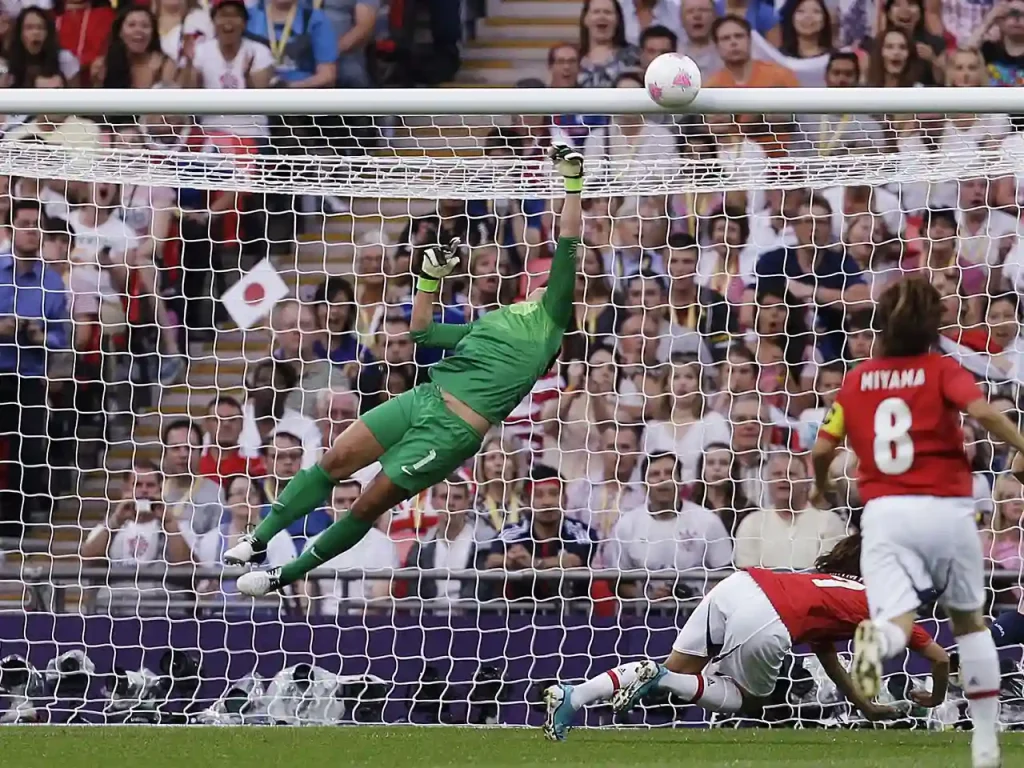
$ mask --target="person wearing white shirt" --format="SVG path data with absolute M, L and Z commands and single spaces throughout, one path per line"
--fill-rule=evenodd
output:
M 674 134 L 664 125 L 644 120 L 638 115 L 616 115 L 608 126 L 594 128 L 583 144 L 584 155 L 595 169 L 598 175 L 611 172 L 619 173 L 622 165 L 634 162 L 670 161 L 678 156 Z M 619 75 L 614 84 L 615 88 L 644 88 L 643 77 L 636 72 L 628 71 Z
M 1018 244 L 1019 221 L 1008 214 L 988 207 L 988 180 L 984 178 L 961 179 L 958 183 L 958 203 L 955 211 L 958 227 L 958 255 L 969 263 L 993 267 L 1001 265 L 1013 247 Z
M 434 569 L 453 571 L 473 570 L 482 568 L 488 552 L 497 534 L 484 517 L 475 510 L 467 482 L 455 475 L 431 489 L 431 505 L 438 515 L 438 523 L 424 540 L 416 542 L 410 550 L 406 562 L 406 566 L 425 570 Z M 425 599 L 438 598 L 487 598 L 480 590 L 486 588 L 486 583 L 446 578 L 421 578 L 408 582 L 408 597 Z
M 162 500 L 170 506 L 190 547 L 195 547 L 196 538 L 219 526 L 223 516 L 222 489 L 219 483 L 207 477 L 201 476 L 199 470 L 203 444 L 203 435 L 197 424 L 185 417 L 167 423 L 161 432 L 163 484 Z
M 182 76 L 188 86 L 209 89 L 262 89 L 270 87 L 274 71 L 274 61 L 270 49 L 264 44 L 244 36 L 249 11 L 241 0 L 220 0 L 212 6 L 213 29 L 211 35 L 197 43 L 186 61 Z M 263 137 L 268 133 L 266 117 L 256 115 L 234 116 L 222 115 L 208 115 L 201 118 L 204 127 L 227 132 L 239 136 Z
M 809 502 L 811 482 L 808 466 L 802 457 L 786 452 L 776 452 L 768 461 L 765 469 L 767 492 L 772 508 L 754 511 L 744 518 L 737 529 L 735 559 L 737 567 L 757 567 L 799 570 L 811 568 L 818 557 L 830 551 L 838 541 L 847 535 L 846 525 L 835 512 L 813 508 Z
M 729 424 L 722 415 L 711 410 L 707 404 L 707 399 L 701 389 L 701 379 L 702 365 L 696 361 L 673 364 L 671 379 L 671 400 L 666 413 L 660 414 L 661 418 L 648 422 L 644 442 L 645 452 L 649 454 L 666 452 L 675 455 L 681 463 L 681 476 L 683 481 L 688 483 L 697 479 L 697 467 L 704 449 L 714 443 L 728 443 L 731 435 Z
M 677 36 L 682 33 L 681 20 L 681 0 L 626 0 L 621 6 L 623 14 L 623 26 L 626 42 L 632 45 L 641 45 L 643 41 L 642 36 L 647 29 L 656 26 L 661 26 L 667 28 Z
M 717 515 L 692 503 L 680 500 L 678 487 L 680 462 L 672 454 L 654 454 L 646 460 L 645 480 L 647 488 L 646 504 L 624 515 L 616 525 L 610 543 L 608 556 L 609 566 L 625 570 L 671 570 L 679 572 L 680 577 L 706 581 L 706 569 L 728 568 L 732 562 L 732 543 L 723 524 Z M 674 595 L 680 585 L 677 580 L 646 579 L 642 582 L 619 580 L 618 591 L 623 598 L 636 598 L 645 594 L 650 599 L 663 599 Z
M 154 12 L 157 17 L 161 49 L 166 56 L 181 67 L 186 51 L 197 43 L 213 36 L 214 31 L 209 12 L 195 0 L 157 0 L 154 4 Z
M 258 362 L 247 382 L 249 393 L 243 408 L 243 427 L 239 442 L 244 457 L 249 458 L 259 456 L 263 446 L 269 443 L 274 433 L 280 431 L 292 434 L 301 439 L 304 452 L 303 459 L 303 469 L 311 466 L 317 461 L 322 443 L 322 436 L 316 422 L 294 409 L 288 408 L 285 403 L 298 382 L 295 372 L 288 364 L 272 359 Z
M 385 532 L 390 520 L 390 515 L 381 515 L 363 538 L 353 547 L 322 565 L 321 569 L 342 572 L 352 569 L 372 570 L 377 569 L 399 568 L 401 564 L 397 547 Z M 318 580 L 315 585 L 306 584 L 309 595 L 317 594 L 322 601 L 320 612 L 329 615 L 337 615 L 346 609 L 343 602 L 347 599 L 360 598 L 372 601 L 386 598 L 390 593 L 390 578 L 362 578 L 349 580 L 336 577 Z M 336 520 L 350 508 L 361 491 L 359 482 L 349 480 L 336 485 L 332 493 L 331 509 Z M 353 607 L 346 612 L 361 614 L 368 609 L 360 607 Z M 319 536 L 309 538 L 305 549 L 312 547 Z

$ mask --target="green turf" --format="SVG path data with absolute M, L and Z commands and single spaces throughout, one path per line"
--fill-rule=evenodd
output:
M 547 743 L 538 730 L 499 730 L 405 727 L 276 728 L 8 727 L 0 728 L 0 760 L 5 767 L 24 768 L 311 768 L 373 765 L 378 768 L 431 768 L 435 766 L 490 768 L 541 766 L 548 768 L 700 768 L 723 765 L 738 768 L 911 768 L 967 768 L 970 764 L 967 735 L 961 734 L 894 731 L 889 732 L 676 730 L 576 730 L 564 744 Z M 1004 766 L 1024 766 L 1024 737 L 1015 734 L 1004 736 Z

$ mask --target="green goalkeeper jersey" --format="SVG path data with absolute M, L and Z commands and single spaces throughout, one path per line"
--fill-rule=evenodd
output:
M 419 345 L 455 350 L 431 368 L 431 378 L 440 387 L 494 424 L 501 423 L 531 390 L 538 379 L 548 371 L 560 348 L 565 331 L 572 317 L 578 238 L 559 238 L 546 290 L 540 301 L 522 302 L 490 312 L 470 324 L 432 324 L 425 330 L 411 333 L 412 339 Z

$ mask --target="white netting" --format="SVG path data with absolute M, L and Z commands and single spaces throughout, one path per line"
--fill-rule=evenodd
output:
M 803 116 L 783 125 L 711 117 L 676 123 L 666 118 L 610 117 L 570 128 L 531 118 L 369 118 L 340 139 L 287 127 L 241 139 L 189 119 L 46 124 L 29 122 L 28 139 L 0 142 L 0 170 L 10 183 L 0 209 L 0 417 L 3 451 L 0 650 L 42 669 L 60 654 L 83 647 L 89 659 L 65 657 L 45 682 L 12 657 L 0 664 L 0 683 L 23 697 L 21 715 L 49 696 L 48 718 L 98 722 L 202 715 L 208 722 L 234 721 L 244 700 L 252 721 L 538 723 L 543 685 L 600 672 L 622 659 L 666 655 L 680 623 L 707 589 L 738 566 L 804 569 L 858 523 L 860 508 L 849 455 L 835 462 L 841 497 L 835 510 L 811 509 L 806 452 L 845 372 L 870 353 L 872 300 L 901 274 L 925 273 L 948 300 L 946 347 L 1016 419 L 1022 366 L 1018 300 L 1021 266 L 1018 175 L 1024 160 L 1016 124 L 1004 116 L 858 118 Z M 400 506 L 354 549 L 280 600 L 242 600 L 220 559 L 301 466 L 309 466 L 357 415 L 425 380 L 433 357 L 406 337 L 418 249 L 456 235 L 469 245 L 460 273 L 445 281 L 443 321 L 460 323 L 522 298 L 545 280 L 557 233 L 554 212 L 559 189 L 542 154 L 551 139 L 574 140 L 588 158 L 584 245 L 575 311 L 560 362 L 454 479 Z M 1013 607 L 1020 589 L 1021 487 L 997 473 L 1008 453 L 969 424 L 966 438 L 975 467 L 977 508 L 998 605 Z M 769 721 L 788 718 L 799 704 L 806 718 L 837 723 L 847 712 L 817 668 L 787 667 Z M 359 494 L 362 475 L 337 487 L 330 504 L 274 539 L 270 563 L 280 565 L 302 551 Z M 562 474 L 561 521 L 531 523 L 530 508 L 546 505 L 526 480 L 542 464 Z M 707 721 L 706 714 L 669 702 L 637 714 L 633 722 Z M 93 681 L 79 692 L 69 671 L 81 667 Z M 650 515 L 686 500 L 677 515 Z

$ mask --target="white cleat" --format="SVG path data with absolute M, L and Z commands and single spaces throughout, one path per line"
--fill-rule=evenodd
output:
M 878 631 L 874 624 L 870 620 L 861 622 L 856 631 L 854 639 L 854 655 L 851 667 L 851 677 L 859 692 L 867 699 L 874 700 L 881 692 L 883 666 Z
M 233 547 L 224 552 L 224 562 L 229 565 L 244 565 L 248 564 L 257 565 L 262 564 L 266 559 L 266 548 L 257 548 L 255 541 L 251 535 L 247 534 L 240 537 L 239 542 Z
M 239 577 L 236 583 L 240 593 L 255 597 L 263 596 L 281 590 L 279 574 L 281 568 L 273 568 L 269 570 L 252 570 Z

